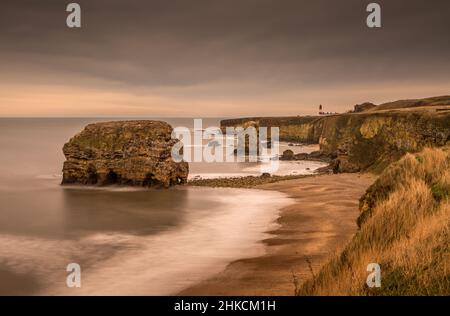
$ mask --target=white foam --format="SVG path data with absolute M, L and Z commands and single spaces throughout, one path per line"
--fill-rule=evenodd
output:
M 201 281 L 224 269 L 228 263 L 239 258 L 257 256 L 264 253 L 264 246 L 259 242 L 268 236 L 266 232 L 276 226 L 275 222 L 280 208 L 290 203 L 290 199 L 285 195 L 278 192 L 255 190 L 200 188 L 184 188 L 183 190 L 201 190 L 205 199 L 218 206 L 207 210 L 190 208 L 184 225 L 155 235 L 139 236 L 124 234 L 96 234 L 80 240 L 57 240 L 6 235 L 0 235 L 0 256 L 7 265 L 23 273 L 32 273 L 45 281 L 45 286 L 39 294 L 90 295 L 133 295 L 163 295 L 174 294 L 186 287 Z M 66 288 L 64 275 L 55 271 L 65 272 L 65 266 L 78 256 L 99 257 L 86 269 L 82 269 L 82 287 L 78 289 Z M 112 257 L 101 257 L 101 249 L 113 246 L 119 249 Z

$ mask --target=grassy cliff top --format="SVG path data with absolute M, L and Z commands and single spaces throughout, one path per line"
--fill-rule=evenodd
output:
M 419 99 L 398 100 L 377 105 L 367 102 L 354 107 L 360 107 L 360 110 L 354 112 L 322 116 L 294 116 L 252 117 L 229 119 L 225 119 L 221 121 L 221 127 L 234 126 L 238 126 L 250 121 L 256 121 L 262 126 L 270 126 L 279 125 L 277 126 L 313 123 L 325 117 L 348 115 L 368 115 L 380 112 L 398 113 L 402 115 L 401 113 L 415 111 L 421 112 L 426 111 L 433 113 L 449 110 L 450 112 L 450 96 L 439 96 Z
M 376 106 L 366 111 L 370 112 L 385 110 L 390 110 L 410 108 L 429 107 L 450 106 L 450 96 L 439 96 L 437 97 L 433 97 L 421 99 L 417 99 L 401 100 L 385 103 Z

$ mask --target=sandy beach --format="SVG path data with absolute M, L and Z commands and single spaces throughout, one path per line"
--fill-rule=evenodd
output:
M 325 263 L 332 254 L 342 248 L 351 238 L 357 229 L 356 220 L 358 213 L 358 200 L 375 178 L 372 174 L 335 174 L 333 175 L 323 175 L 285 181 L 257 186 L 258 189 L 276 190 L 287 194 L 297 202 L 283 208 L 277 221 L 281 225 L 278 229 L 269 232 L 272 237 L 261 241 L 265 244 L 267 251 L 265 255 L 258 257 L 238 260 L 230 263 L 224 271 L 201 283 L 183 290 L 179 295 L 294 295 L 294 276 L 301 283 L 319 271 L 320 266 Z

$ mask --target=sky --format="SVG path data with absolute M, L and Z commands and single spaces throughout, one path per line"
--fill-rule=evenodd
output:
M 77 0 L 81 7 L 81 28 L 68 28 L 66 6 L 71 1 L 55 0 L 2 0 L 0 11 L 0 117 L 51 117 L 221 117 L 306 115 L 315 114 L 322 103 L 326 111 L 346 112 L 356 104 L 368 101 L 378 103 L 402 99 L 418 98 L 450 94 L 450 0 L 398 0 L 378 1 L 382 9 L 382 28 L 368 29 L 366 6 L 373 1 L 353 0 L 143 0 Z

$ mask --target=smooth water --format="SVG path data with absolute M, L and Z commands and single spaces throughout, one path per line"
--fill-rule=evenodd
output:
M 0 294 L 145 294 L 154 295 L 173 294 L 220 271 L 232 260 L 262 254 L 265 250 L 259 241 L 266 237 L 265 232 L 273 226 L 279 209 L 290 202 L 282 193 L 254 190 L 180 187 L 163 190 L 117 187 L 100 188 L 60 187 L 62 165 L 64 158 L 61 150 L 64 143 L 87 124 L 101 119 L 0 119 Z M 219 165 L 198 163 L 191 166 L 191 174 L 209 177 L 213 176 L 255 174 L 256 164 L 225 164 Z M 81 267 L 82 288 L 67 288 L 66 283 L 66 265 L 77 262 Z M 317 165 L 296 164 L 283 165 L 284 172 L 304 172 L 308 165 L 312 171 Z M 190 126 L 191 119 L 166 120 L 174 126 Z M 218 120 L 209 119 L 208 124 L 217 126 Z

